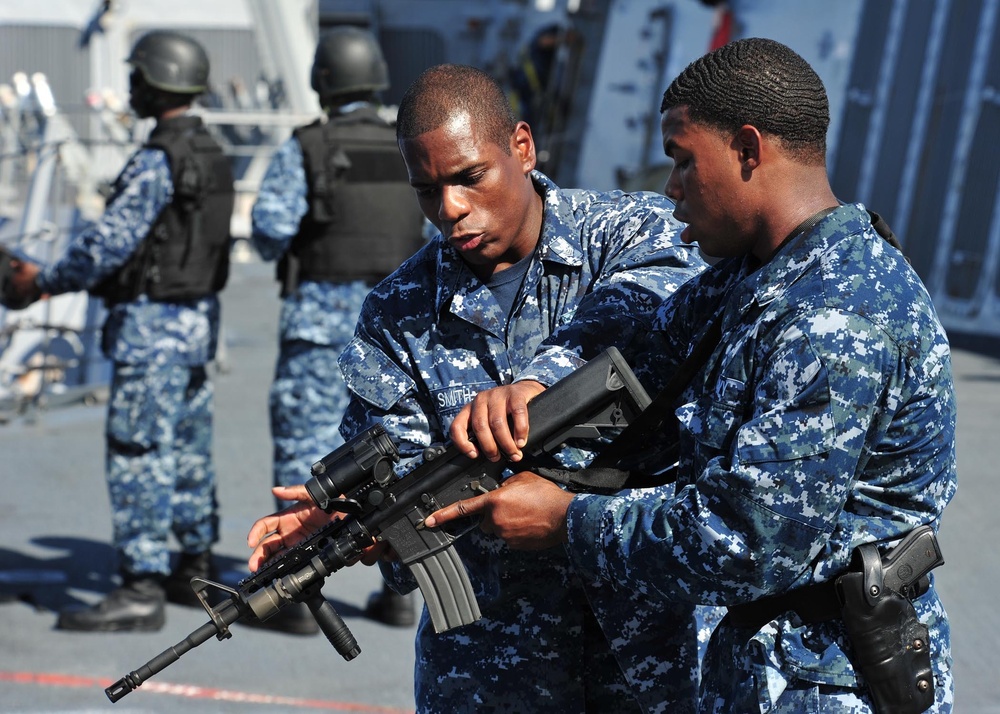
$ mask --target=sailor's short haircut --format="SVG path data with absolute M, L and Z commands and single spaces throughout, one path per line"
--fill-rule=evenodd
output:
M 729 135 L 735 134 L 743 125 L 752 125 L 762 132 L 778 138 L 784 148 L 806 164 L 825 162 L 826 136 L 830 121 L 828 98 L 822 82 L 814 70 L 802 57 L 781 43 L 765 38 L 750 38 L 735 41 L 705 55 L 688 65 L 671 84 L 663 96 L 661 113 L 676 107 L 687 107 L 689 120 Z
M 458 113 L 465 111 L 487 139 L 501 147 L 505 152 L 510 153 L 510 140 L 517 122 L 516 116 L 502 88 L 496 80 L 488 74 L 474 67 L 454 64 L 442 64 L 427 69 L 411 84 L 400 101 L 396 124 L 397 140 L 410 139 L 438 128 Z

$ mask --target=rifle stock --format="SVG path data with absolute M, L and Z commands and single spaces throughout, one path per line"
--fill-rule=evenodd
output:
M 221 640 L 230 637 L 229 625 L 244 618 L 267 619 L 294 602 L 307 602 L 328 639 L 347 661 L 361 652 L 349 629 L 319 591 L 326 577 L 357 560 L 365 549 L 377 542 L 387 542 L 416 578 L 436 632 L 475 622 L 481 615 L 468 575 L 452 543 L 476 524 L 472 521 L 455 528 L 423 528 L 424 518 L 445 505 L 497 488 L 507 463 L 468 458 L 453 445 L 426 455 L 423 463 L 402 478 L 386 478 L 387 465 L 399 458 L 381 426 L 373 427 L 315 464 L 308 491 L 323 509 L 347 514 L 262 565 L 260 569 L 241 581 L 236 589 L 196 578 L 191 584 L 211 619 L 208 623 L 104 691 L 114 703 L 190 650 L 214 636 Z M 529 405 L 530 435 L 523 450 L 526 462 L 557 450 L 569 438 L 598 438 L 602 428 L 623 428 L 647 406 L 650 399 L 617 349 L 610 348 L 533 399 Z M 205 593 L 210 587 L 226 592 L 227 599 L 212 607 Z

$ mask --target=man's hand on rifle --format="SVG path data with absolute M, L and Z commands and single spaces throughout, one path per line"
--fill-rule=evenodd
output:
M 492 462 L 498 461 L 502 455 L 515 463 L 522 458 L 521 448 L 525 445 L 529 431 L 527 403 L 546 388 L 536 381 L 527 380 L 485 390 L 477 394 L 457 415 L 450 428 L 450 437 L 455 446 L 468 457 L 477 458 L 479 453 Z
M 278 499 L 297 502 L 281 511 L 257 520 L 250 529 L 247 539 L 248 546 L 254 549 L 247 563 L 251 571 L 256 571 L 261 565 L 283 549 L 290 547 L 307 537 L 320 527 L 341 516 L 337 514 L 328 514 L 314 504 L 304 485 L 289 487 L 273 487 L 272 492 Z
M 249 569 L 254 572 L 273 556 L 301 541 L 323 526 L 342 517 L 339 513 L 328 514 L 315 505 L 304 485 L 289 487 L 272 487 L 272 494 L 281 500 L 297 502 L 282 511 L 256 520 L 248 534 L 247 543 L 253 550 L 248 561 Z M 386 543 L 378 543 L 365 550 L 359 561 L 366 565 L 374 565 L 380 560 L 392 560 L 398 557 Z
M 425 527 L 436 527 L 453 520 L 474 515 L 482 515 L 480 527 L 485 532 L 494 534 L 504 539 L 511 548 L 518 550 L 541 550 L 567 542 L 567 511 L 573 495 L 554 483 L 530 472 L 520 472 L 503 482 L 500 488 L 472 498 L 458 501 L 431 514 L 424 521 Z

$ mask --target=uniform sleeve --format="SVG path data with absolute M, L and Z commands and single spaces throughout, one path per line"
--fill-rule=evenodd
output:
M 279 259 L 287 249 L 293 237 L 298 233 L 301 221 L 308 211 L 307 195 L 308 191 L 301 147 L 294 135 L 284 142 L 272 158 L 268 166 L 252 211 L 252 228 L 251 241 L 263 259 L 269 261 Z
M 755 406 L 748 419 L 732 410 L 724 393 L 708 394 L 679 410 L 681 426 L 691 437 L 694 451 L 703 455 L 699 474 L 673 497 L 657 501 L 638 492 L 618 497 L 577 496 L 571 504 L 569 514 L 570 556 L 584 571 L 613 582 L 626 582 L 673 599 L 719 605 L 740 603 L 813 580 L 809 565 L 818 559 L 864 466 L 865 438 L 878 416 L 897 413 L 906 370 L 902 358 L 882 332 L 865 319 L 848 313 L 826 311 L 804 315 L 785 329 L 763 358 L 749 403 Z M 932 419 L 927 419 L 928 451 L 935 451 Z
M 595 213 L 588 224 L 590 235 L 587 244 L 594 276 L 589 289 L 574 314 L 566 317 L 543 343 L 528 367 L 518 376 L 518 380 L 531 379 L 549 386 L 610 346 L 623 349 L 649 328 L 654 314 L 659 305 L 682 285 L 707 267 L 695 249 L 680 243 L 679 234 L 682 226 L 673 219 L 670 205 L 665 198 L 636 194 L 610 208 Z
M 115 192 L 98 222 L 74 238 L 60 260 L 42 271 L 37 282 L 43 292 L 53 294 L 90 289 L 112 274 L 127 262 L 146 238 L 161 212 L 173 198 L 173 183 L 166 154 L 162 150 L 146 148 L 133 155 L 117 180 Z

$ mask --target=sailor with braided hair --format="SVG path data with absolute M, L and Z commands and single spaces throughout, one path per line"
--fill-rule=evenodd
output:
M 829 103 L 822 81 L 807 63 L 788 47 L 777 42 L 746 40 L 729 44 L 689 66 L 668 88 L 661 104 L 661 113 L 673 106 L 687 105 L 689 119 L 724 133 L 734 133 L 742 124 L 751 124 L 778 141 L 787 153 L 807 164 L 825 165 L 826 131 L 829 121 Z M 768 54 L 754 52 L 760 45 L 768 48 Z
M 828 109 L 822 82 L 801 56 L 771 39 L 736 40 L 694 62 L 668 87 L 661 106 L 663 147 L 675 163 L 665 188 L 685 226 L 681 239 L 723 259 L 682 287 L 661 306 L 644 349 L 625 350 L 645 385 L 664 384 L 704 336 L 719 334 L 681 396 L 662 410 L 680 429 L 675 491 L 669 498 L 654 490 L 636 490 L 613 496 L 572 494 L 527 471 L 514 475 L 498 490 L 449 506 L 424 520 L 432 528 L 458 517 L 482 515 L 482 529 L 502 537 L 513 550 L 565 545 L 574 569 L 597 582 L 613 583 L 624 592 L 651 592 L 665 603 L 684 602 L 727 606 L 728 613 L 715 630 L 702 663 L 700 712 L 951 712 L 953 699 L 949 623 L 932 578 L 892 592 L 888 579 L 867 584 L 879 559 L 911 532 L 933 533 L 956 490 L 956 410 L 948 340 L 925 288 L 902 254 L 878 234 L 864 205 L 840 203 L 830 187 L 824 162 Z M 906 616 L 871 618 L 859 629 L 856 613 L 884 602 Z M 498 449 L 511 456 L 522 433 L 492 435 Z M 658 425 L 644 436 L 653 443 L 662 438 Z M 881 635 L 875 648 L 869 635 L 877 626 Z

